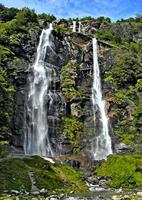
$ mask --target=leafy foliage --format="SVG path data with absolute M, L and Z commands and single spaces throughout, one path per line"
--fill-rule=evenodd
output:
M 112 155 L 114 156 L 110 156 L 107 161 L 103 161 L 101 165 L 96 171 L 98 176 L 107 176 L 111 177 L 111 180 L 109 184 L 112 187 L 118 188 L 121 187 L 128 188 L 141 187 L 142 185 L 142 171 L 140 170 L 142 165 L 142 156 L 140 155 L 124 155 L 126 156 Z
M 76 74 L 79 67 L 78 63 L 74 62 L 75 61 L 70 61 L 70 62 L 63 66 L 61 72 L 61 86 L 63 93 L 67 99 L 70 99 L 76 96 L 76 95 L 80 95 L 80 91 L 76 88 Z
M 28 8 L 23 8 L 23 9 L 19 11 L 21 12 L 18 12 L 16 16 L 17 22 L 19 25 L 26 25 L 28 23 L 37 23 L 37 16 L 35 12 L 33 11 L 35 10 L 31 10 Z
M 16 8 L 8 8 L 4 7 L 1 3 L 0 6 L 0 19 L 4 22 L 9 21 L 15 18 L 15 17 L 19 10 Z
M 38 17 L 39 19 L 43 19 L 48 22 L 52 22 L 52 21 L 56 20 L 56 17 L 53 15 L 48 14 L 48 15 L 45 13 L 41 13 L 43 14 L 39 14 Z
M 81 150 L 83 144 L 82 142 L 83 134 L 83 130 L 84 126 L 82 122 L 78 119 L 74 117 L 66 117 L 64 120 L 65 125 L 64 126 L 64 130 L 63 130 L 65 134 L 66 134 L 74 148 L 75 153 L 76 152 L 80 151 L 80 148 Z
M 141 131 L 142 131 L 141 126 L 141 109 L 142 103 L 141 105 L 142 85 L 141 81 L 142 77 L 141 58 L 142 48 L 142 44 L 141 42 L 135 43 L 134 42 L 128 45 L 128 49 L 120 48 L 122 49 L 112 49 L 111 51 L 114 59 L 114 63 L 112 68 L 105 75 L 104 80 L 111 85 L 113 98 L 112 99 L 112 103 L 115 107 L 115 111 L 117 116 L 117 120 L 115 123 L 117 124 L 114 129 L 114 133 L 119 139 L 125 143 L 133 146 L 133 145 L 138 143 L 138 144 L 142 142 Z

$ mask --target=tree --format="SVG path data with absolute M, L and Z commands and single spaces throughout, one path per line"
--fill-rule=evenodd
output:
M 97 22 L 106 24 L 111 23 L 111 19 L 107 17 L 101 16 L 96 19 L 97 21 Z
M 19 10 L 16 8 L 12 8 L 14 7 L 10 8 L 8 8 L 4 7 L 1 3 L 0 5 L 0 19 L 5 22 L 9 21 L 15 18 L 15 17 Z
M 37 23 L 37 16 L 34 10 L 30 10 L 29 8 L 23 8 L 22 10 L 17 13 L 16 17 L 18 24 L 25 25 L 28 23 Z
M 43 19 L 47 21 L 47 22 L 51 22 L 57 19 L 56 18 L 54 15 L 47 14 L 49 15 L 45 14 L 47 13 L 43 13 L 39 15 L 38 16 L 39 19 Z

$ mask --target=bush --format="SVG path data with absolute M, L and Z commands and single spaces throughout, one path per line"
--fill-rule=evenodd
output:
M 111 177 L 112 180 L 109 183 L 110 186 L 113 187 L 117 188 L 121 187 L 128 188 L 134 188 L 141 187 L 142 185 L 142 171 L 137 169 L 142 169 L 142 156 L 140 155 L 124 155 L 126 156 L 118 155 L 112 155 L 114 156 L 110 156 L 107 161 L 103 161 L 101 165 L 96 171 L 98 176 L 107 176 Z
M 74 117 L 66 117 L 64 120 L 64 133 L 66 134 L 74 148 L 75 151 L 77 152 L 81 150 L 82 146 L 83 145 L 81 140 L 83 136 L 83 129 L 84 127 L 83 123 L 76 118 Z
M 39 19 L 43 19 L 48 22 L 52 22 L 52 21 L 56 20 L 56 17 L 53 15 L 48 14 L 48 15 L 45 13 L 41 13 L 43 14 L 39 14 L 38 17 Z
M 99 30 L 97 33 L 97 38 L 103 40 L 113 41 L 114 36 L 112 31 L 110 30 Z
M 96 21 L 100 23 L 106 24 L 111 23 L 111 19 L 107 17 L 99 16 L 101 17 L 96 18 Z
M 0 6 L 0 19 L 4 22 L 9 21 L 15 18 L 15 17 L 19 10 L 16 8 L 8 8 L 4 7 L 1 3 Z
M 79 64 L 74 61 L 71 61 L 69 62 L 65 65 L 62 67 L 61 72 L 61 85 L 62 91 L 65 96 L 67 99 L 71 99 L 72 98 L 77 96 L 75 95 L 80 95 L 80 91 L 76 88 L 76 75 L 77 71 L 79 68 Z
M 17 21 L 18 25 L 26 25 L 28 23 L 38 23 L 37 18 L 37 16 L 35 12 L 33 11 L 35 10 L 31 10 L 28 8 L 24 8 L 18 12 L 16 16 Z

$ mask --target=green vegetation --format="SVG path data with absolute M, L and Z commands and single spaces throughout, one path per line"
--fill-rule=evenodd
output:
M 64 25 L 60 24 L 62 25 L 58 25 L 54 26 L 54 30 L 58 33 L 63 32 L 67 34 L 68 34 L 72 33 L 72 29 L 69 27 L 64 27 Z
M 17 24 L 20 25 L 27 25 L 29 23 L 37 23 L 38 21 L 37 20 L 37 16 L 35 12 L 33 12 L 35 11 L 28 8 L 22 8 L 24 9 L 20 10 L 20 12 L 18 12 L 16 16 Z
M 105 74 L 104 79 L 105 82 L 111 85 L 112 91 L 112 103 L 115 107 L 114 113 L 115 111 L 118 120 L 114 123 L 117 123 L 117 128 L 114 129 L 114 133 L 119 139 L 121 141 L 132 146 L 135 144 L 140 144 L 142 141 L 141 133 L 142 129 L 141 130 L 142 112 L 141 108 L 142 104 L 141 98 L 142 92 L 142 73 L 141 62 L 142 46 L 142 42 L 135 43 L 133 41 L 131 44 L 127 45 L 128 49 L 121 48 L 119 49 L 114 48 L 110 51 L 114 59 L 114 63 L 112 68 Z
M 87 21 L 85 22 L 90 21 L 94 21 L 101 24 L 107 24 L 111 23 L 111 19 L 107 17 L 101 16 L 97 18 L 91 17 L 92 16 L 87 16 L 80 19 L 82 21 Z
M 123 187 L 126 188 L 134 188 L 141 187 L 142 185 L 142 156 L 140 155 L 127 155 L 123 156 L 119 155 L 112 155 L 114 156 L 110 156 L 107 161 L 103 161 L 101 165 L 96 171 L 98 176 L 107 176 L 111 178 L 111 181 L 109 182 L 109 186 L 117 188 Z
M 8 8 L 4 7 L 1 3 L 0 6 L 0 19 L 4 22 L 9 21 L 13 19 L 14 19 L 14 18 L 18 12 L 19 10 L 16 8 Z
M 135 19 L 134 21 L 130 22 L 123 22 L 109 23 L 108 25 L 104 26 L 97 30 L 96 34 L 98 39 L 110 42 L 110 43 L 118 46 L 119 47 L 127 48 L 125 47 L 129 46 L 129 44 L 134 42 L 134 35 L 135 35 L 141 31 L 142 23 L 142 21 L 137 22 Z
M 80 91 L 76 87 L 76 78 L 77 72 L 79 68 L 79 64 L 74 61 L 70 61 L 70 62 L 63 66 L 61 70 L 61 85 L 62 91 L 65 96 L 67 99 L 71 99 L 77 96 L 78 95 L 80 95 Z
M 45 13 L 40 14 L 38 15 L 38 19 L 44 19 L 46 23 L 47 22 L 51 22 L 57 19 L 56 18 L 54 15 L 49 15 L 48 13 L 48 15 Z
M 14 97 L 17 74 L 17 67 L 20 62 L 24 60 L 25 53 L 24 49 L 26 45 L 32 45 L 32 37 L 30 33 L 30 31 L 34 29 L 35 30 L 39 29 L 39 26 L 36 13 L 28 8 L 24 8 L 20 10 L 13 8 L 7 8 L 0 4 L 0 17 L 2 21 L 0 25 L 0 36 L 1 34 L 0 41 L 0 122 L 0 134 L 4 134 L 8 135 L 11 134 L 11 122 L 13 117 L 14 101 Z
M 83 176 L 81 172 L 77 171 L 70 167 L 62 164 L 53 164 L 37 156 L 33 156 L 35 157 L 20 159 L 8 158 L 1 160 L 0 161 L 0 193 L 4 190 L 11 190 L 13 189 L 18 190 L 25 189 L 26 191 L 30 191 L 31 189 L 31 181 L 29 176 L 29 172 L 32 172 L 34 176 L 34 180 L 36 181 L 36 185 L 38 189 L 42 189 L 43 188 L 48 189 L 48 192 L 52 193 L 53 191 L 57 191 L 58 193 L 63 192 L 67 193 L 71 191 L 76 192 L 87 191 L 87 187 L 86 186 L 82 181 Z
M 4 157 L 9 154 L 9 151 L 5 149 L 5 146 L 9 144 L 9 142 L 7 141 L 0 141 L 0 157 Z
M 64 120 L 65 125 L 64 126 L 64 130 L 63 130 L 65 134 L 66 134 L 69 139 L 69 140 L 73 146 L 74 150 L 75 153 L 76 151 L 76 153 L 80 151 L 83 145 L 82 139 L 84 135 L 83 132 L 84 125 L 83 124 L 77 117 L 73 117 L 73 116 L 71 117 L 66 117 Z
M 139 35 L 142 28 L 142 16 L 139 15 L 135 18 L 131 18 L 112 23 L 109 18 L 101 17 L 97 18 L 87 17 L 82 18 L 81 21 L 90 29 L 87 22 L 96 22 L 90 34 L 95 34 L 99 40 L 103 40 L 110 50 L 111 62 L 109 68 L 104 72 L 103 80 L 106 85 L 110 86 L 110 93 L 112 98 L 110 102 L 110 109 L 116 114 L 113 122 L 114 128 L 114 134 L 117 138 L 118 143 L 123 142 L 133 147 L 137 144 L 142 144 L 142 65 L 142 43 Z M 34 38 L 31 31 L 36 31 L 36 38 L 40 31 L 39 21 L 42 20 L 46 23 L 56 20 L 55 16 L 44 14 L 37 15 L 34 10 L 26 8 L 20 9 L 10 8 L 6 8 L 0 4 L 0 17 L 2 21 L 0 25 L 0 90 L 0 134 L 11 135 L 11 123 L 13 115 L 15 86 L 18 75 L 18 66 L 20 62 L 24 61 L 31 56 L 33 52 L 26 52 L 26 45 L 32 47 Z M 29 172 L 33 172 L 36 185 L 39 189 L 46 188 L 51 192 L 55 190 L 59 192 L 68 192 L 72 191 L 77 192 L 88 190 L 82 181 L 82 174 L 65 165 L 57 164 L 52 164 L 39 157 L 33 157 L 22 159 L 6 159 L 0 160 L 0 188 L 1 192 L 6 189 L 14 189 L 18 190 L 22 189 L 31 190 L 31 182 L 29 176 Z M 128 187 L 126 188 L 142 187 L 142 157 L 139 155 L 128 155 L 126 156 L 110 156 L 108 161 L 104 161 L 99 169 L 97 169 L 97 174 L 101 176 L 108 176 L 113 179 L 108 184 L 113 187 Z M 75 102 L 81 99 L 86 91 L 81 91 L 77 85 L 78 78 L 81 72 L 81 66 L 80 61 L 71 60 L 61 67 L 61 89 L 64 96 L 68 103 Z M 63 126 L 63 131 L 72 145 L 74 153 L 78 154 L 84 145 L 82 141 L 85 137 L 83 119 L 79 116 L 72 116 L 68 112 L 68 116 L 64 118 Z M 60 20 L 59 25 L 55 25 L 53 35 L 62 32 L 69 34 L 71 45 L 76 45 L 76 48 L 83 49 L 84 53 L 89 47 L 92 56 L 92 47 L 88 46 L 90 39 L 81 33 L 76 33 L 70 34 L 72 29 L 64 23 L 73 21 L 70 18 L 68 21 Z M 0 143 L 0 157 L 5 157 L 8 153 L 5 147 L 8 144 Z M 81 112 L 89 112 L 83 110 L 79 103 L 77 109 Z M 84 62 L 90 66 L 93 62 L 88 60 Z M 92 134 L 86 131 L 87 136 Z M 104 63 L 107 62 L 108 55 Z M 74 19 L 78 21 L 79 19 Z M 103 54 L 103 46 L 102 51 Z

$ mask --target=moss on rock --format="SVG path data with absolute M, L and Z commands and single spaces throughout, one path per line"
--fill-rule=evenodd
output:
M 62 67 L 61 72 L 61 85 L 62 91 L 66 99 L 68 99 L 68 100 L 77 97 L 75 96 L 79 96 L 81 95 L 80 91 L 76 87 L 76 83 L 77 71 L 79 68 L 79 64 L 72 60 L 67 63 L 67 64 Z
M 82 139 L 84 135 L 83 132 L 84 126 L 82 122 L 76 117 L 70 116 L 72 117 L 68 117 L 64 118 L 64 130 L 63 130 L 65 134 L 66 134 L 69 139 L 69 140 L 73 146 L 74 150 L 74 152 L 79 152 L 81 149 L 83 145 Z

